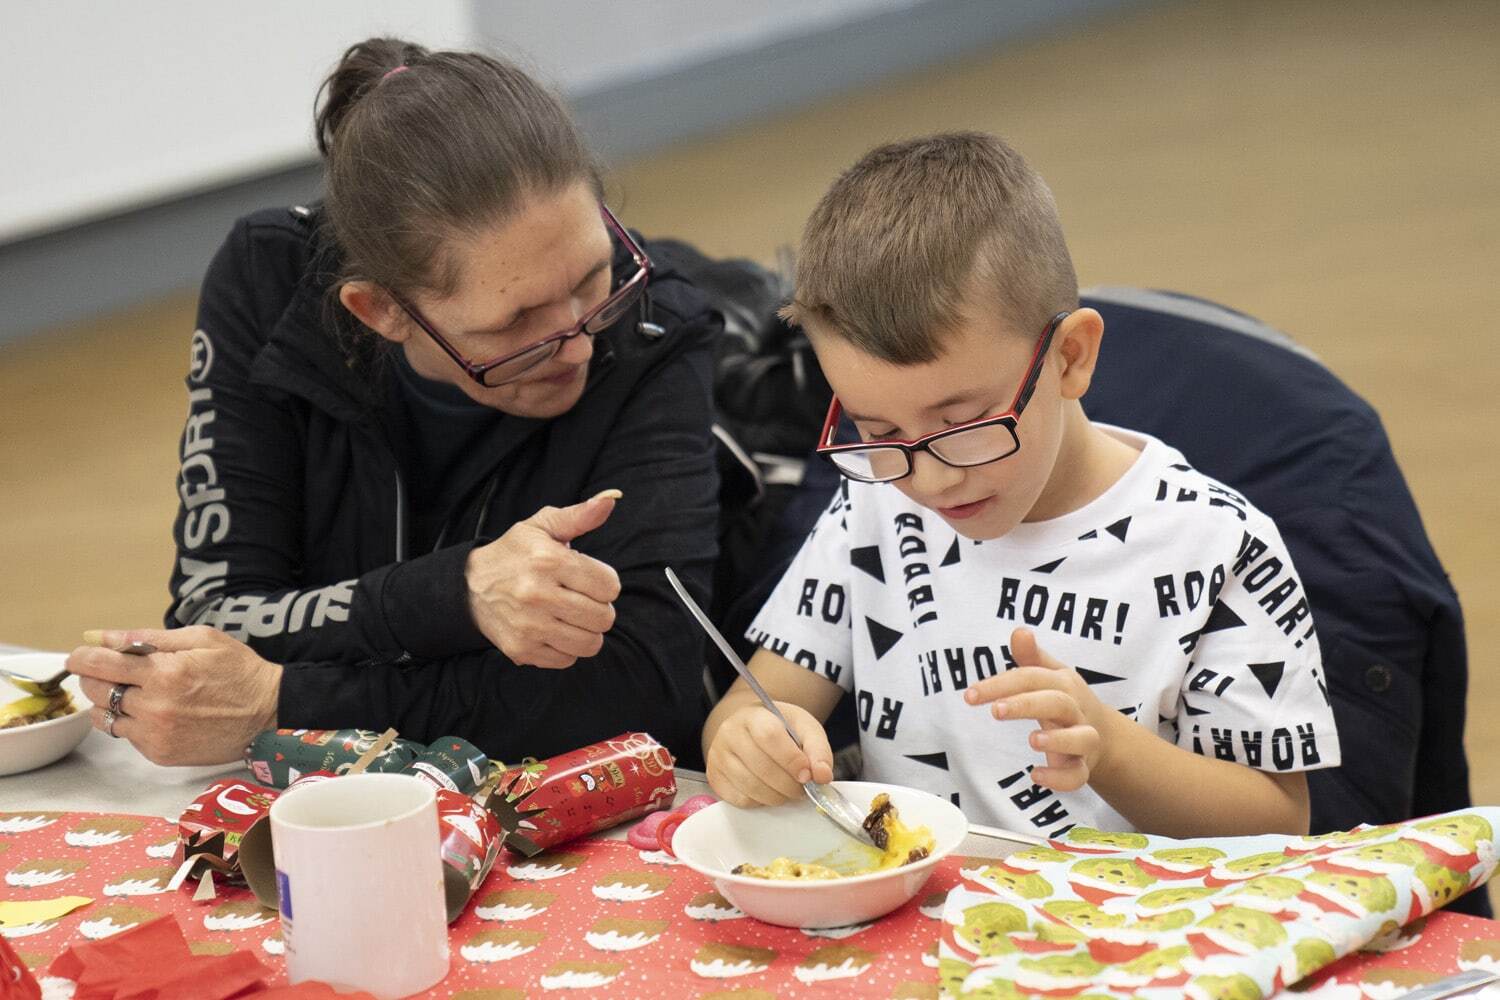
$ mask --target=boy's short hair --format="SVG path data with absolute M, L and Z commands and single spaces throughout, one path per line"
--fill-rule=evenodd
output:
M 961 308 L 981 288 L 994 294 L 1000 327 L 1033 338 L 1057 312 L 1078 308 L 1077 280 L 1050 190 L 1019 154 L 998 137 L 961 131 L 892 143 L 873 149 L 839 177 L 817 205 L 806 226 L 798 258 L 795 300 L 781 313 L 789 322 L 830 330 L 869 354 L 895 364 L 917 364 L 935 360 L 941 352 L 940 337 L 957 324 Z

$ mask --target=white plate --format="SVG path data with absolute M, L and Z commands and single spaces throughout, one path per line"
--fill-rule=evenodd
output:
M 93 704 L 83 695 L 79 679 L 71 676 L 64 681 L 63 687 L 71 693 L 77 711 L 64 717 L 12 729 L 0 729 L 0 775 L 9 775 L 31 770 L 50 764 L 64 757 L 81 743 L 91 728 L 89 711 Z M 53 674 L 65 664 L 66 655 L 52 653 L 28 653 L 0 657 L 0 666 L 18 673 L 41 677 Z M 8 703 L 27 694 L 0 677 L 0 704 Z
M 742 809 L 720 802 L 691 815 L 672 836 L 673 851 L 681 862 L 710 879 L 719 893 L 746 914 L 771 924 L 804 928 L 832 928 L 869 921 L 890 912 L 914 897 L 930 876 L 938 861 L 958 847 L 966 836 L 968 824 L 960 810 L 945 799 L 907 787 L 868 782 L 839 781 L 834 784 L 864 813 L 879 792 L 888 793 L 902 821 L 909 826 L 927 826 L 935 836 L 935 849 L 927 859 L 893 869 L 838 879 L 800 882 L 773 881 L 729 874 L 732 868 L 746 862 L 762 866 L 780 855 L 810 862 L 848 845 L 849 839 L 804 799 L 773 807 Z

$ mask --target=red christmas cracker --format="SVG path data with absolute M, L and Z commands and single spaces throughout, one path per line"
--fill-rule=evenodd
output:
M 597 832 L 644 815 L 670 802 L 677 792 L 671 754 L 648 733 L 630 732 L 540 762 L 530 759 L 505 771 L 487 804 L 506 832 L 505 844 L 528 858 L 555 844 Z

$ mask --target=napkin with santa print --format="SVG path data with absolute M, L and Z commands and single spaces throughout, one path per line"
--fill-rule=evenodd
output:
M 1259 1000 L 1482 885 L 1495 872 L 1498 808 L 1476 808 L 1416 820 L 1303 838 L 1280 835 L 1192 840 L 1075 828 L 1058 840 L 993 861 L 978 859 L 961 869 L 965 882 L 948 895 L 939 945 L 940 983 L 943 997 L 1069 996 Z

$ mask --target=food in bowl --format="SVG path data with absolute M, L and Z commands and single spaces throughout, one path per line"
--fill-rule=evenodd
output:
M 799 861 L 786 857 L 778 857 L 765 865 L 743 863 L 730 870 L 732 874 L 777 881 L 834 879 L 890 869 L 913 863 L 930 856 L 936 842 L 928 827 L 911 828 L 902 821 L 888 794 L 881 792 L 872 801 L 870 811 L 862 825 L 875 844 L 874 848 L 856 844 L 846 849 L 860 852 L 853 860 L 825 857 L 815 861 Z
M 0 663 L 8 672 L 21 675 L 17 680 L 0 679 L 0 712 L 11 725 L 0 724 L 0 776 L 19 773 L 43 766 L 65 756 L 87 737 L 90 731 L 92 703 L 82 691 L 80 678 L 70 675 L 62 681 L 63 690 L 70 696 L 70 706 L 64 715 L 58 705 L 40 712 L 28 700 L 38 692 L 27 689 L 27 677 L 51 676 L 62 671 L 67 657 L 63 654 L 25 653 L 0 656 Z M 39 719 L 37 715 L 54 716 Z
M 67 690 L 59 690 L 52 694 L 29 694 L 21 698 L 0 706 L 0 729 L 17 728 L 64 717 L 75 713 L 77 708 Z
M 686 818 L 672 838 L 672 849 L 680 863 L 708 879 L 717 894 L 748 917 L 779 925 L 806 928 L 842 927 L 873 920 L 911 900 L 921 889 L 941 859 L 958 849 L 969 829 L 961 811 L 946 798 L 903 786 L 874 782 L 836 781 L 833 786 L 865 813 L 881 793 L 886 793 L 906 825 L 930 829 L 934 843 L 929 855 L 919 861 L 857 875 L 828 879 L 772 880 L 731 873 L 741 863 L 767 866 L 779 855 L 812 859 L 835 858 L 857 844 L 805 798 L 770 806 L 743 809 L 721 801 Z

